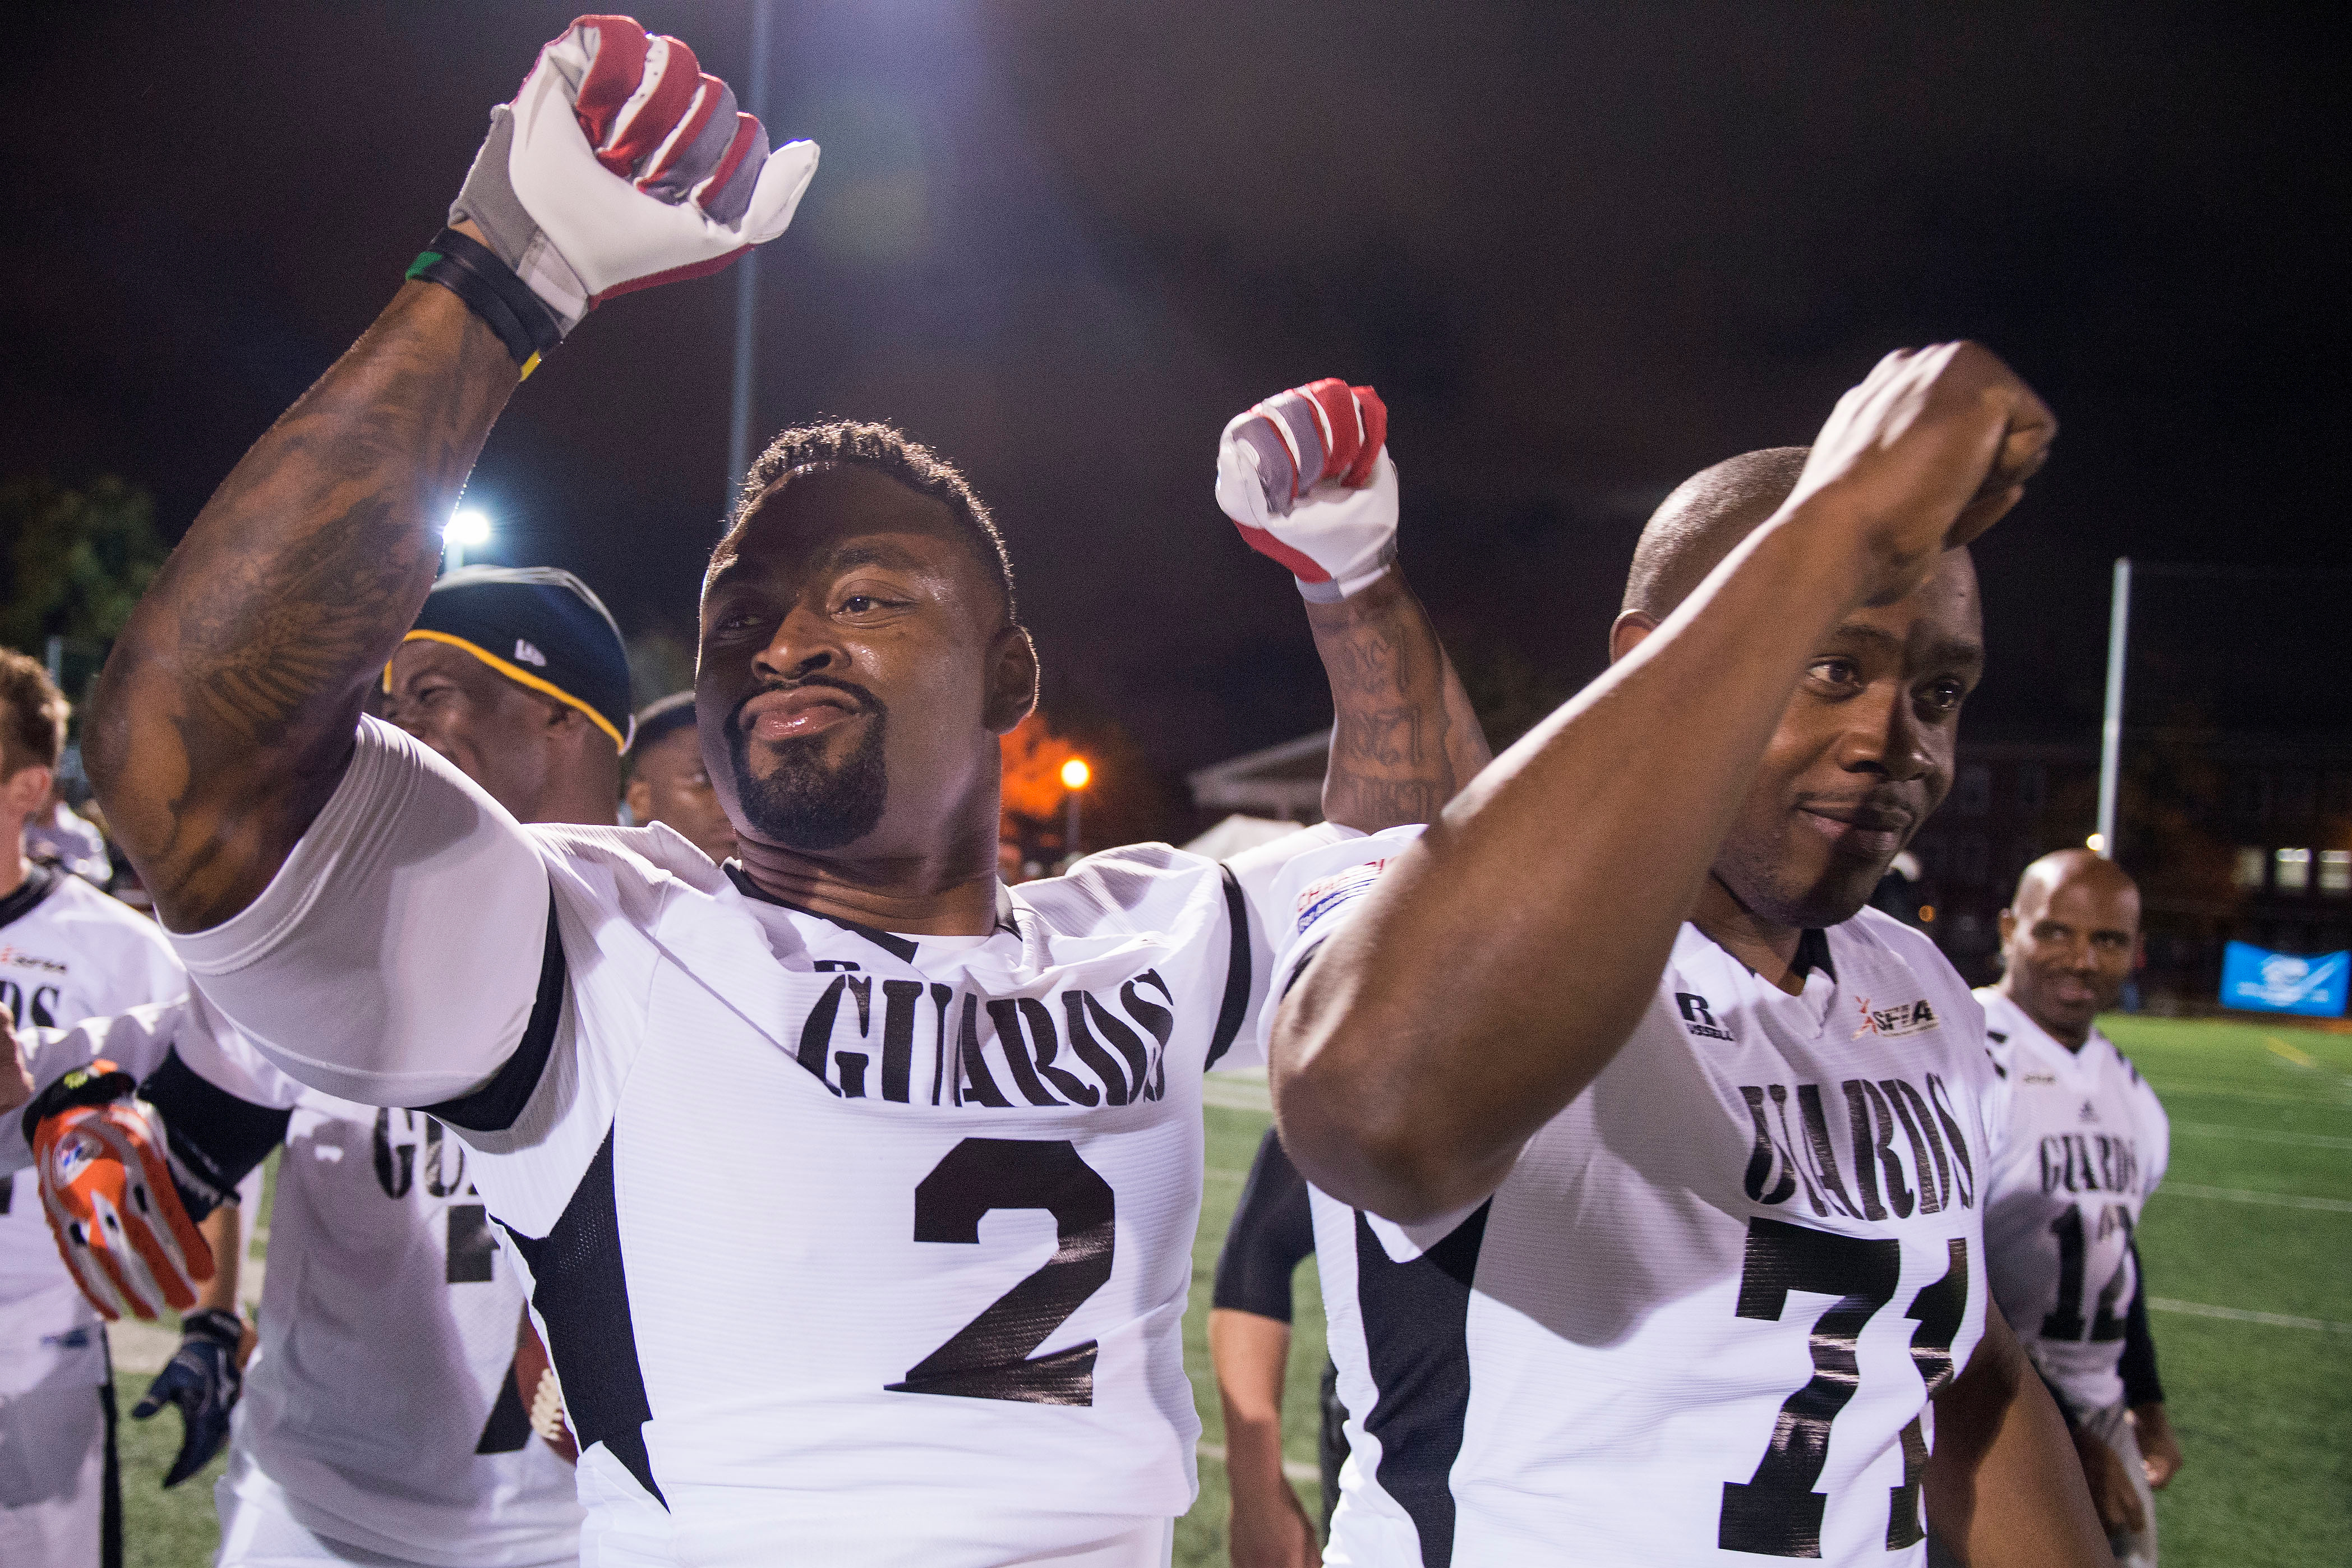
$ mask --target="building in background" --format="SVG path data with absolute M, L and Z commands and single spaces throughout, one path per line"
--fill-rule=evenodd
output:
M 2352 739 L 2161 728 L 2126 736 L 2120 858 L 2143 886 L 2147 963 L 2137 982 L 2146 1006 L 2169 1013 L 2214 1005 L 2225 946 L 2233 940 L 2284 953 L 2320 954 L 2352 948 Z M 2098 753 L 2094 743 L 1993 739 L 1962 741 L 1951 794 L 1912 841 L 1919 873 L 1907 891 L 1918 922 L 1972 984 L 1995 978 L 1999 915 L 2025 865 L 2053 849 L 2085 845 L 2096 825 Z M 1188 779 L 1202 826 L 1232 813 L 1305 823 L 1318 822 L 1330 732 L 1325 730 L 1195 771 Z

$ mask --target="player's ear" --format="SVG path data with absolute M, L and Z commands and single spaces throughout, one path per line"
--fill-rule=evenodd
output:
M 2017 921 L 2012 908 L 2003 908 L 1997 916 L 1999 945 L 2002 952 L 2006 950 L 2016 928 Z
M 1038 696 L 1039 665 L 1034 643 L 1026 628 L 1014 624 L 1001 628 L 992 639 L 988 656 L 988 679 L 983 723 L 993 733 L 1001 735 L 1010 731 L 1034 710 Z
M 1626 657 L 1657 628 L 1659 620 L 1644 611 L 1628 610 L 1620 615 L 1612 625 L 1610 635 L 1610 662 L 1613 664 Z
M 54 772 L 49 767 L 37 763 L 25 766 L 0 784 L 0 797 L 4 797 L 12 813 L 30 817 L 40 812 L 49 800 L 54 785 Z

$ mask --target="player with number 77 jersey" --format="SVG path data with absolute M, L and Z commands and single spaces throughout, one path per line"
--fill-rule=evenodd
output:
M 1949 787 L 1958 712 L 1984 657 L 1969 542 L 2012 504 L 2054 428 L 2034 395 L 1982 349 L 1962 344 L 1892 356 L 1839 405 L 1816 446 L 1734 458 L 1676 489 L 1643 533 L 1612 639 L 1613 668 L 1474 781 L 1439 830 L 1381 833 L 1380 865 L 1293 863 L 1276 891 L 1294 917 L 1269 1026 L 1276 1107 L 1287 1150 L 1315 1188 L 1317 1250 L 1351 1448 L 1326 1561 L 1374 1568 L 1554 1564 L 1924 1563 L 1931 1528 L 1962 1562 L 2090 1566 L 2106 1556 L 2062 1421 L 1987 1295 L 1981 1209 L 1991 1152 L 1982 1011 L 1931 942 L 1864 905 L 1885 868 Z
M 370 333 L 256 446 L 197 521 L 115 647 L 104 707 L 118 727 L 85 751 L 99 793 L 201 986 L 280 1069 L 326 1095 L 426 1111 L 468 1146 L 467 1172 L 521 1264 L 577 1438 L 587 1563 L 1161 1565 L 1192 1491 L 1196 1425 L 1180 1338 L 1202 1185 L 1201 1072 L 1254 1060 L 1272 952 L 1265 886 L 1290 854 L 1431 816 L 1487 758 L 1465 697 L 1393 561 L 1396 486 L 1351 387 L 1313 391 L 1322 423 L 1292 429 L 1282 474 L 1221 458 L 1218 492 L 1250 542 L 1289 565 L 1333 685 L 1337 728 L 1323 827 L 1230 868 L 1155 844 L 1091 857 L 1059 879 L 1006 889 L 995 879 L 1001 737 L 1032 709 L 1038 672 L 1001 534 L 956 470 L 887 426 L 840 423 L 785 432 L 759 460 L 704 582 L 697 728 L 741 858 L 718 868 L 669 829 L 522 825 L 434 749 L 462 689 L 403 689 L 398 730 L 361 712 L 430 586 L 439 530 L 504 399 L 596 300 L 703 268 L 782 229 L 814 152 L 782 148 L 749 177 L 765 132 L 725 129 L 726 98 L 682 43 L 593 16 L 550 46 L 479 154 L 452 218 Z M 432 632 L 530 692 L 553 689 L 543 642 L 446 626 Z

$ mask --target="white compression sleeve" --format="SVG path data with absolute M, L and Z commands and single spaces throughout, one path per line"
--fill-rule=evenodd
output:
M 376 1106 L 422 1106 L 461 1096 L 487 1082 L 520 1042 L 536 994 L 550 915 L 550 880 L 534 837 L 477 785 L 404 733 L 371 718 L 362 719 L 356 752 L 335 794 L 255 903 L 215 928 L 171 937 L 175 949 L 210 998 L 277 1067 L 325 1093 Z

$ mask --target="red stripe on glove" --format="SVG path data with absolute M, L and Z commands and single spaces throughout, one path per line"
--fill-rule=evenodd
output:
M 1385 442 L 1387 416 L 1384 404 L 1372 386 L 1366 385 L 1350 388 L 1362 426 L 1361 444 L 1353 463 L 1340 480 L 1349 488 L 1361 489 L 1371 482 L 1375 475 L 1377 460 Z
M 1363 434 L 1350 387 L 1339 378 L 1325 378 L 1295 389 L 1315 405 L 1322 418 L 1326 451 L 1319 473 L 1301 487 L 1302 492 L 1315 482 L 1335 479 L 1352 470 L 1358 462 Z
M 735 135 L 711 174 L 701 185 L 697 199 L 698 205 L 708 210 L 724 195 L 730 184 L 749 154 L 763 141 L 762 127 L 755 117 L 739 111 Z
M 577 31 L 592 30 L 598 36 L 593 58 L 575 100 L 574 114 L 601 163 L 625 177 L 631 172 L 627 161 L 617 162 L 603 150 L 619 115 L 640 84 L 650 41 L 640 25 L 625 16 L 591 15 L 578 17 L 553 44 Z
M 666 56 L 649 50 L 645 68 L 661 71 L 642 100 L 616 127 L 611 146 L 598 151 L 599 163 L 625 178 L 660 149 L 691 105 L 703 78 L 690 47 L 665 34 L 655 41 L 667 47 Z
M 690 155 L 709 123 L 728 95 L 724 82 L 702 73 L 674 136 L 668 139 L 666 149 L 657 149 L 658 162 L 647 167 L 643 177 L 635 182 L 643 190 L 671 172 L 683 160 Z

